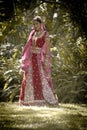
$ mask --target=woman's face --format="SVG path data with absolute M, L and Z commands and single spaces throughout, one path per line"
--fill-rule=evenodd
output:
M 41 30 L 41 23 L 37 21 L 33 21 L 34 29 L 38 31 Z

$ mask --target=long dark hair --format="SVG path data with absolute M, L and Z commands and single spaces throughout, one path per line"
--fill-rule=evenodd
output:
M 36 22 L 42 23 L 42 20 L 40 16 L 35 16 L 33 19 L 33 21 L 38 21 Z

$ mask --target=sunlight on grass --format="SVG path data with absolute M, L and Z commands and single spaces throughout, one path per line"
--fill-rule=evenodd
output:
M 60 107 L 56 108 L 50 107 L 29 107 L 19 106 L 19 104 L 17 103 L 0 103 L 0 128 L 4 130 L 6 129 L 6 130 L 10 129 L 9 130 L 13 129 L 18 130 L 35 130 L 33 129 L 40 130 L 87 130 L 87 123 L 86 125 L 87 119 L 87 112 L 86 105 L 67 104 L 60 104 Z

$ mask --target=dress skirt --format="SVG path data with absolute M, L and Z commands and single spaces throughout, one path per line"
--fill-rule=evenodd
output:
M 27 73 L 24 73 L 24 75 L 21 86 L 20 95 L 19 100 L 21 105 L 33 106 L 37 105 L 38 106 L 46 105 L 53 104 L 53 105 L 57 104 L 57 99 L 55 97 L 54 93 L 53 86 L 52 82 L 51 77 L 48 77 L 45 72 L 43 65 L 41 61 L 41 52 L 40 54 L 41 48 L 37 47 L 33 49 L 31 49 L 31 62 L 29 66 L 28 71 Z

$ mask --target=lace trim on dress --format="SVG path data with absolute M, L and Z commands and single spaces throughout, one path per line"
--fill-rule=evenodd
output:
M 37 47 L 35 47 L 31 46 L 31 50 L 30 48 L 31 53 L 37 53 L 37 54 L 41 53 L 41 48 Z

